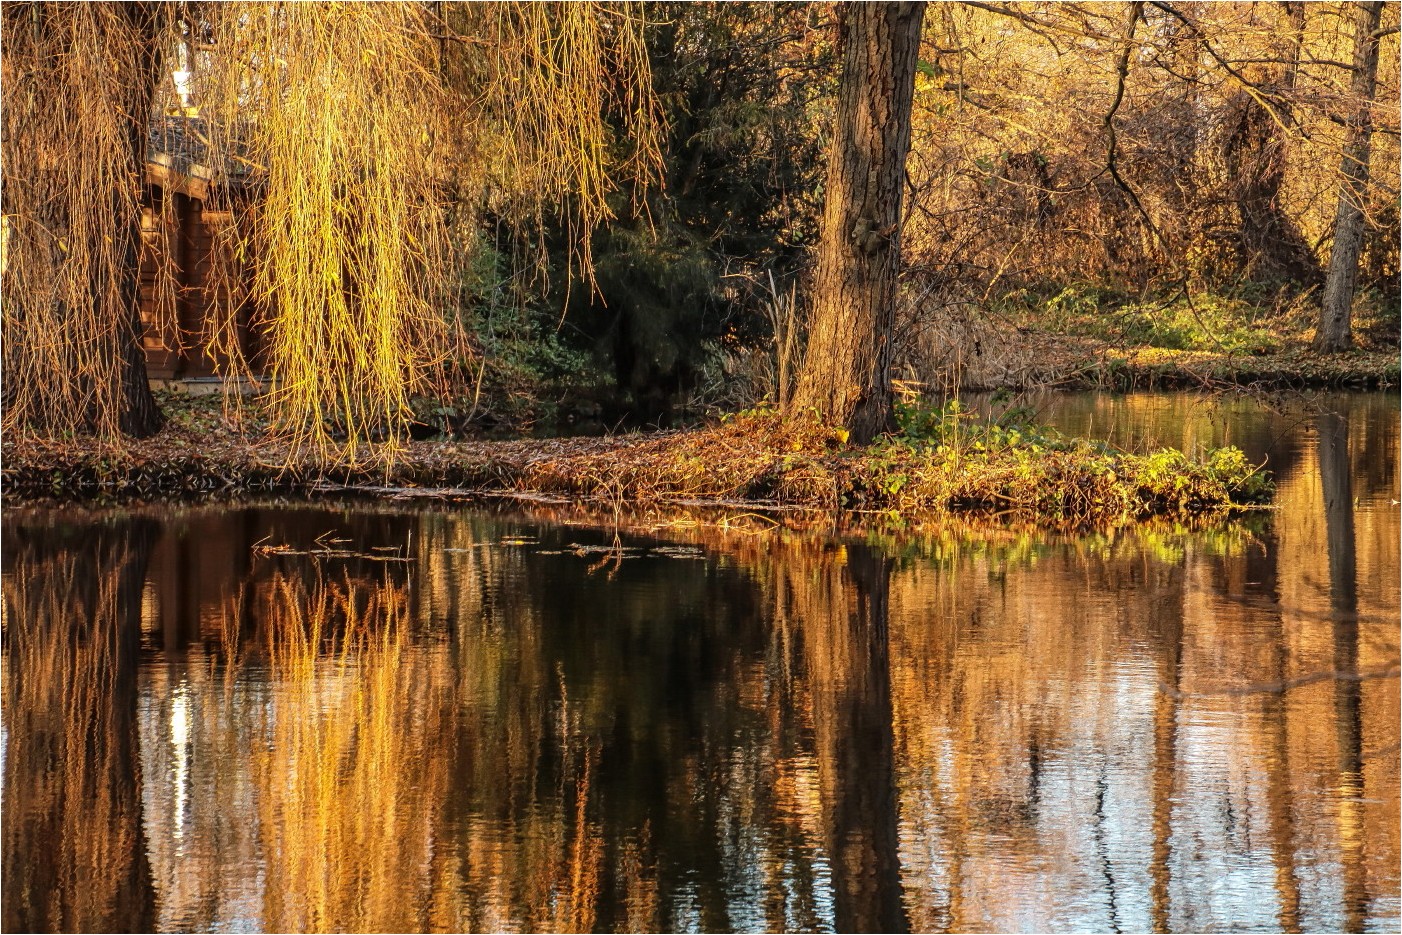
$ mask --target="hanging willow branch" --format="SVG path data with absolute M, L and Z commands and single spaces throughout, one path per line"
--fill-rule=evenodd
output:
M 161 59 L 160 51 L 172 22 L 168 5 L 135 3 L 12 3 L 4 5 L 0 63 L 5 91 L 3 180 L 4 248 L 3 299 L 4 428 L 9 433 L 57 436 L 90 431 L 103 440 L 151 434 L 161 423 L 147 386 L 139 317 L 140 195 L 148 125 Z M 173 301 L 155 304 L 169 311 Z
M 211 6 L 208 28 L 219 56 L 196 72 L 196 89 L 225 154 L 236 148 L 241 158 L 261 169 L 254 186 L 255 200 L 242 214 L 240 253 L 252 263 L 252 295 L 267 339 L 272 408 L 298 454 L 309 451 L 354 462 L 365 457 L 367 439 L 400 440 L 409 414 L 409 397 L 428 388 L 430 372 L 447 345 L 444 320 L 438 310 L 437 291 L 443 267 L 442 225 L 433 170 L 433 127 L 440 115 L 437 81 L 429 66 L 436 51 L 418 21 L 420 6 L 407 4 L 247 4 Z M 230 303 L 224 349 L 237 355 L 236 327 Z
M 572 252 L 571 264 L 588 279 L 592 274 L 590 236 L 595 228 L 615 215 L 608 201 L 625 178 L 643 185 L 660 177 L 662 122 L 653 93 L 642 3 L 571 3 L 466 3 L 447 6 L 442 26 L 448 35 L 467 40 L 443 48 L 444 78 L 464 119 L 455 124 L 454 144 L 458 166 L 476 171 L 492 212 L 513 222 L 540 221 L 547 211 L 561 214 Z
M 254 296 L 266 334 L 273 403 L 296 449 L 349 460 L 392 454 L 403 439 L 412 395 L 448 393 L 465 343 L 446 310 L 445 288 L 475 242 L 450 241 L 442 204 L 452 198 L 458 217 L 470 219 L 484 206 L 501 218 L 526 225 L 560 209 L 570 223 L 577 265 L 589 271 L 589 234 L 609 213 L 608 199 L 620 177 L 648 178 L 658 162 L 659 132 L 636 5 L 519 3 L 462 5 L 241 3 L 215 6 L 209 26 L 215 61 L 196 75 L 197 97 L 214 102 L 216 146 L 257 169 L 256 198 L 242 210 L 239 252 L 255 263 Z M 231 316 L 218 339 L 225 353 L 238 359 L 237 329 Z M 619 115 L 631 145 L 620 147 L 609 117 Z M 366 449 L 369 438 L 389 444 Z

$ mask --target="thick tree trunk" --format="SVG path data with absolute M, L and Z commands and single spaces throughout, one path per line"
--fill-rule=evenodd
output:
M 1355 20 L 1355 45 L 1352 85 L 1356 108 L 1350 120 L 1340 171 L 1342 178 L 1331 257 L 1321 305 L 1321 313 L 1314 343 L 1315 350 L 1323 352 L 1342 351 L 1352 346 L 1351 313 L 1364 230 L 1363 206 L 1368 183 L 1371 133 L 1371 102 L 1375 93 L 1379 51 L 1378 31 L 1383 3 L 1379 0 L 1356 3 Z
M 844 67 L 829 163 L 807 354 L 792 401 L 791 412 L 815 409 L 826 419 L 846 425 L 854 442 L 865 443 L 888 426 L 892 405 L 889 375 L 896 308 L 901 206 L 911 128 L 911 110 L 924 4 L 916 2 L 848 3 L 841 14 Z
M 122 433 L 138 438 L 150 437 L 163 427 L 164 419 L 151 392 L 141 338 L 143 332 L 140 305 L 141 214 L 127 210 L 114 216 L 118 225 L 116 233 L 123 243 L 126 260 L 123 266 L 120 293 L 123 308 L 117 311 L 123 326 L 117 330 L 122 406 L 119 424 Z M 128 144 L 131 150 L 135 185 L 144 185 L 149 123 L 161 66 L 159 3 L 130 2 L 123 5 L 123 13 L 141 39 L 140 59 L 134 63 L 135 70 L 127 130 Z

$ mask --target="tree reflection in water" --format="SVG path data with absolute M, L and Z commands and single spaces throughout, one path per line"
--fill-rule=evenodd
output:
M 1397 725 L 1396 651 L 1396 591 L 1375 586 L 1396 558 L 1396 513 L 1373 506 L 1396 477 L 1348 460 L 1348 450 L 1396 449 L 1395 412 L 1318 420 L 1318 457 L 1285 457 L 1279 508 L 1266 523 L 1076 536 L 946 524 L 891 536 L 807 534 L 748 525 L 644 524 L 623 535 L 630 552 L 599 566 L 614 533 L 585 519 L 371 505 L 213 507 L 76 516 L 20 511 L 5 518 L 4 923 L 11 928 L 366 930 L 1172 930 L 1238 927 L 1355 929 L 1396 919 L 1397 783 Z M 310 555 L 331 535 L 348 541 L 338 556 Z
M 3 928 L 8 931 L 148 931 L 155 920 L 150 870 L 141 834 L 141 763 L 137 748 L 137 694 L 141 590 L 156 526 L 139 520 L 63 529 L 42 537 L 6 533 L 3 544 L 5 558 L 4 785 Z
M 1361 688 L 1358 676 L 1358 645 L 1359 633 L 1353 487 L 1349 454 L 1349 425 L 1347 415 L 1331 410 L 1320 413 L 1317 425 L 1320 478 L 1323 491 L 1327 545 L 1329 606 L 1332 625 L 1339 782 L 1337 802 L 1343 884 L 1344 932 L 1362 932 L 1366 920 L 1367 896 L 1364 860 L 1363 800 L 1365 796 L 1362 757 Z

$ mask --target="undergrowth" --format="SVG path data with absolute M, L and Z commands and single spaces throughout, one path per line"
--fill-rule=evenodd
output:
M 1089 337 L 1136 346 L 1176 350 L 1213 350 L 1236 354 L 1265 354 L 1278 350 L 1287 335 L 1299 332 L 1301 303 L 1245 286 L 1233 292 L 1138 298 L 1086 284 L 1070 284 L 1057 291 L 1038 294 L 1023 290 L 1005 297 L 1002 304 L 1021 319 L 1058 333 Z
M 1010 410 L 997 419 L 979 421 L 953 401 L 941 408 L 901 407 L 897 415 L 902 431 L 879 441 L 853 459 L 845 505 L 902 512 L 981 510 L 1073 523 L 1141 518 L 1156 515 L 1181 516 L 1213 512 L 1265 501 L 1273 490 L 1271 483 L 1236 447 L 1217 448 L 1196 459 L 1172 448 L 1145 455 L 1130 453 L 1098 441 L 1065 437 L 1054 429 L 1031 422 L 1025 410 Z
M 740 413 L 711 428 L 656 437 L 628 448 L 555 463 L 529 479 L 576 492 L 637 500 L 676 498 L 773 500 L 802 506 L 903 514 L 979 511 L 1070 524 L 1111 522 L 1155 516 L 1186 516 L 1224 511 L 1265 501 L 1274 489 L 1269 479 L 1234 446 L 1213 450 L 1196 459 L 1172 448 L 1136 455 L 1096 441 L 1070 438 L 1030 421 L 1026 410 L 1010 410 L 997 420 L 976 420 L 954 401 L 941 408 L 899 407 L 897 431 L 864 448 L 847 447 L 845 432 L 812 418 L 785 418 L 767 407 Z

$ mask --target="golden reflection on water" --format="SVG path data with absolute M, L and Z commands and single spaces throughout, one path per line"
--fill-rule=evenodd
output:
M 140 522 L 120 536 L 99 525 L 82 548 L 51 553 L 7 543 L 3 596 L 5 608 L 4 722 L 3 927 L 8 931 L 55 929 L 85 931 L 106 929 L 119 919 L 133 931 L 151 928 L 152 910 L 149 869 L 141 835 L 135 709 L 139 638 L 131 613 L 144 573 L 142 550 L 152 530 Z
M 613 530 L 462 511 L 369 506 L 206 508 L 131 517 L 22 515 L 5 528 L 4 917 L 6 929 L 373 931 L 794 930 L 1356 930 L 1397 925 L 1399 888 L 1396 405 L 1310 421 L 1280 452 L 1278 508 L 1265 518 L 1196 530 L 1161 526 L 1084 537 L 945 525 L 899 533 L 823 536 L 749 526 L 673 525 L 623 536 L 631 550 L 600 566 Z M 351 541 L 348 558 L 296 555 L 333 531 Z M 256 552 L 260 540 L 299 546 L 283 555 Z
M 569 732 L 571 716 L 565 712 L 557 729 L 529 679 L 519 682 L 524 718 L 498 718 L 499 707 L 474 704 L 485 659 L 457 657 L 447 634 L 416 632 L 411 589 L 390 577 L 292 576 L 278 570 L 257 587 L 254 648 L 222 671 L 223 690 L 200 684 L 168 692 L 172 700 L 197 697 L 198 726 L 190 742 L 202 760 L 187 775 L 156 762 L 151 772 L 191 788 L 157 789 L 146 821 L 151 838 L 210 842 L 230 833 L 217 802 L 232 803 L 253 833 L 229 846 L 204 846 L 156 855 L 153 864 L 165 927 L 215 928 L 234 917 L 271 931 L 592 930 L 602 858 L 601 829 L 589 817 L 592 749 Z M 513 780 L 536 771 L 546 750 L 564 755 L 553 798 L 542 804 L 510 795 Z M 646 872 L 640 866 L 631 881 L 638 905 L 647 906 Z M 240 877 L 256 877 L 257 887 L 230 900 L 226 888 Z M 173 804 L 182 797 L 205 806 L 189 813 Z M 206 680 L 214 668 L 201 666 L 184 677 Z M 195 827 L 162 827 L 164 816 Z M 167 732 L 152 730 L 153 749 Z

